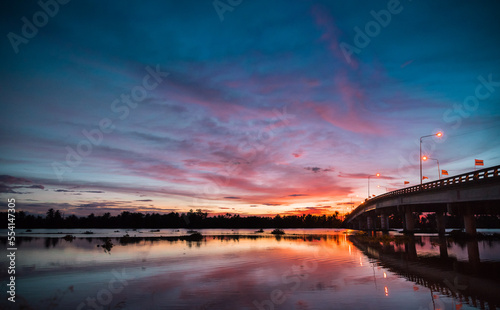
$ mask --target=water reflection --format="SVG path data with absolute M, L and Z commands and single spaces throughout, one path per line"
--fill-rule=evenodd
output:
M 105 309 L 134 309 L 138 308 L 157 309 L 381 309 L 393 308 L 429 309 L 454 309 L 458 305 L 479 307 L 493 306 L 500 304 L 492 292 L 499 290 L 500 243 L 489 239 L 469 246 L 470 240 L 458 243 L 453 240 L 435 237 L 410 237 L 389 235 L 351 236 L 344 231 L 324 234 L 315 230 L 309 234 L 272 235 L 263 233 L 210 235 L 195 239 L 184 236 L 154 237 L 89 237 L 66 240 L 62 238 L 22 238 L 18 251 L 17 271 L 19 303 L 14 306 L 0 301 L 0 307 L 74 309 L 83 303 L 82 309 L 93 308 L 86 303 L 89 298 Z M 2 258 L 0 269 L 5 272 L 7 262 Z M 57 302 L 50 307 L 50 300 Z M 3 280 L 7 274 L 1 274 Z
M 485 242 L 474 239 L 469 239 L 465 241 L 468 257 L 467 261 L 459 260 L 454 256 L 449 256 L 448 250 L 456 247 L 463 248 L 464 241 L 457 243 L 453 240 L 441 237 L 402 237 L 385 238 L 378 236 L 353 236 L 349 237 L 353 244 L 369 257 L 374 258 L 384 267 L 395 273 L 429 289 L 431 293 L 433 304 L 436 304 L 436 292 L 452 298 L 453 303 L 457 305 L 467 304 L 484 309 L 486 303 L 490 309 L 495 309 L 500 303 L 500 297 L 498 293 L 500 289 L 500 260 L 481 262 L 479 252 L 480 244 L 498 250 L 498 241 L 489 240 Z M 427 243 L 431 243 L 431 249 L 437 245 L 439 253 L 428 251 Z M 401 243 L 404 243 L 404 251 L 401 250 Z

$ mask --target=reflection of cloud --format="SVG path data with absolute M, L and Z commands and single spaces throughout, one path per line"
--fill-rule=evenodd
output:
M 372 283 L 373 281 L 373 276 L 361 276 L 363 277 L 358 277 L 351 279 L 350 283 L 351 282 L 355 284 L 361 284 Z
M 229 241 L 247 238 L 242 235 L 236 239 L 227 236 L 223 236 L 192 245 L 203 248 L 217 248 L 217 251 L 211 251 L 202 257 L 204 263 L 200 265 L 200 256 L 184 255 L 182 259 L 166 256 L 159 260 L 149 260 L 144 263 L 146 268 L 153 268 L 161 264 L 169 264 L 171 270 L 161 274 L 145 275 L 144 281 L 155 288 L 155 296 L 171 296 L 175 291 L 175 298 L 187 309 L 243 309 L 255 305 L 254 301 L 261 303 L 270 298 L 270 293 L 277 289 L 289 292 L 284 296 L 288 299 L 284 305 L 291 309 L 308 309 L 307 305 L 327 304 L 331 298 L 331 290 L 345 285 L 341 278 L 350 263 L 347 249 L 339 241 L 339 236 L 333 236 L 323 239 L 314 240 L 316 247 L 324 250 L 318 256 L 314 250 L 304 251 L 304 246 L 311 245 L 311 241 L 304 241 L 303 237 L 289 238 L 285 235 L 281 240 L 287 240 L 287 248 L 279 247 L 275 237 L 259 237 L 259 247 L 242 248 L 235 252 Z M 157 246 L 166 250 L 162 253 L 184 252 L 184 244 L 160 241 Z M 137 286 L 138 296 L 152 296 L 148 286 Z M 312 290 L 325 290 L 323 294 L 304 294 Z M 311 259 L 317 260 L 319 264 L 312 266 Z M 252 257 L 252 263 L 248 263 L 248 257 Z M 139 302 L 148 302 L 147 297 Z M 370 270 L 366 270 L 362 274 L 369 274 Z M 138 307 L 134 303 L 130 307 Z M 224 295 L 219 292 L 229 292 Z M 293 298 L 299 295 L 303 297 Z

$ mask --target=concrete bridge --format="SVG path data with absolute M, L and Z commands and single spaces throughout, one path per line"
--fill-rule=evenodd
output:
M 383 194 L 368 200 L 361 204 L 346 217 L 345 223 L 350 229 L 389 230 L 389 215 L 399 213 L 403 215 L 403 227 L 406 233 L 414 233 L 414 221 L 413 212 L 436 212 L 437 228 L 440 235 L 444 235 L 445 231 L 444 214 L 448 213 L 463 216 L 466 233 L 470 235 L 476 235 L 475 214 L 500 214 L 500 165 L 488 168 L 479 170 L 406 188 L 401 189 Z

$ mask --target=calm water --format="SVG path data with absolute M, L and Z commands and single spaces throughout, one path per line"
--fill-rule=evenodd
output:
M 35 230 L 18 240 L 16 267 L 16 306 L 6 301 L 5 288 L 0 308 L 15 309 L 131 309 L 413 309 L 481 309 L 500 305 L 500 241 L 456 242 L 432 236 L 418 236 L 414 238 L 351 236 L 347 230 L 296 230 L 286 229 L 287 235 L 277 237 L 268 233 L 257 234 L 250 230 L 200 230 L 205 237 L 199 241 L 188 241 L 179 236 L 187 235 L 185 230 L 137 231 L 92 230 L 95 234 L 83 235 L 84 230 Z M 2 287 L 7 287 L 7 261 L 5 255 L 0 259 Z M 77 238 L 71 241 L 63 240 L 57 232 L 74 234 Z M 112 247 L 104 248 L 106 235 L 111 237 Z M 126 233 L 137 238 L 119 239 Z M 4 237 L 2 247 L 7 248 Z

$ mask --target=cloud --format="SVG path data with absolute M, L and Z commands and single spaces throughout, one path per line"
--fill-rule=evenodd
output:
M 346 173 L 340 172 L 338 175 L 338 177 L 344 178 L 359 179 L 366 179 L 370 176 L 372 180 L 379 179 L 385 179 L 390 180 L 399 179 L 394 177 L 381 175 L 377 177 L 377 176 L 373 174 L 359 173 Z
M 226 196 L 228 197 L 224 197 L 224 199 L 242 199 L 240 197 L 232 196 Z
M 44 189 L 45 187 L 41 185 L 30 185 L 32 186 L 24 187 L 25 188 L 29 188 L 40 189 Z
M 340 202 L 342 203 L 337 203 L 337 205 L 354 205 L 357 203 L 353 202 Z
M 287 211 L 283 214 L 288 215 L 300 215 L 304 214 L 319 215 L 325 214 L 329 215 L 332 214 L 332 210 L 331 212 L 332 207 L 330 206 L 317 206 L 315 207 L 295 208 L 295 209 L 288 211 Z
M 303 169 L 309 170 L 315 173 L 324 172 L 330 172 L 335 170 L 332 168 L 327 168 L 311 167 L 307 167 Z
M 4 183 L 0 185 L 0 193 L 24 194 L 28 193 L 24 192 L 15 191 L 15 189 L 45 189 L 44 185 L 35 184 L 30 180 L 23 178 L 16 177 L 8 175 L 0 175 L 0 183 Z
M 8 175 L 0 175 L 0 182 L 6 184 L 25 184 L 32 183 L 32 181 L 28 180 L 28 179 L 16 177 Z
M 339 43 L 340 41 L 339 37 L 341 33 L 340 29 L 336 27 L 335 21 L 332 16 L 328 12 L 329 10 L 321 5 L 314 5 L 311 10 L 311 13 L 317 26 L 322 32 L 320 40 L 326 43 L 333 56 L 342 64 L 349 65 L 342 51 L 341 51 Z M 358 64 L 351 54 L 351 59 L 350 66 L 354 69 L 358 68 Z
M 13 188 L 4 184 L 0 184 L 0 193 L 10 193 L 15 194 L 18 193 L 14 191 Z

